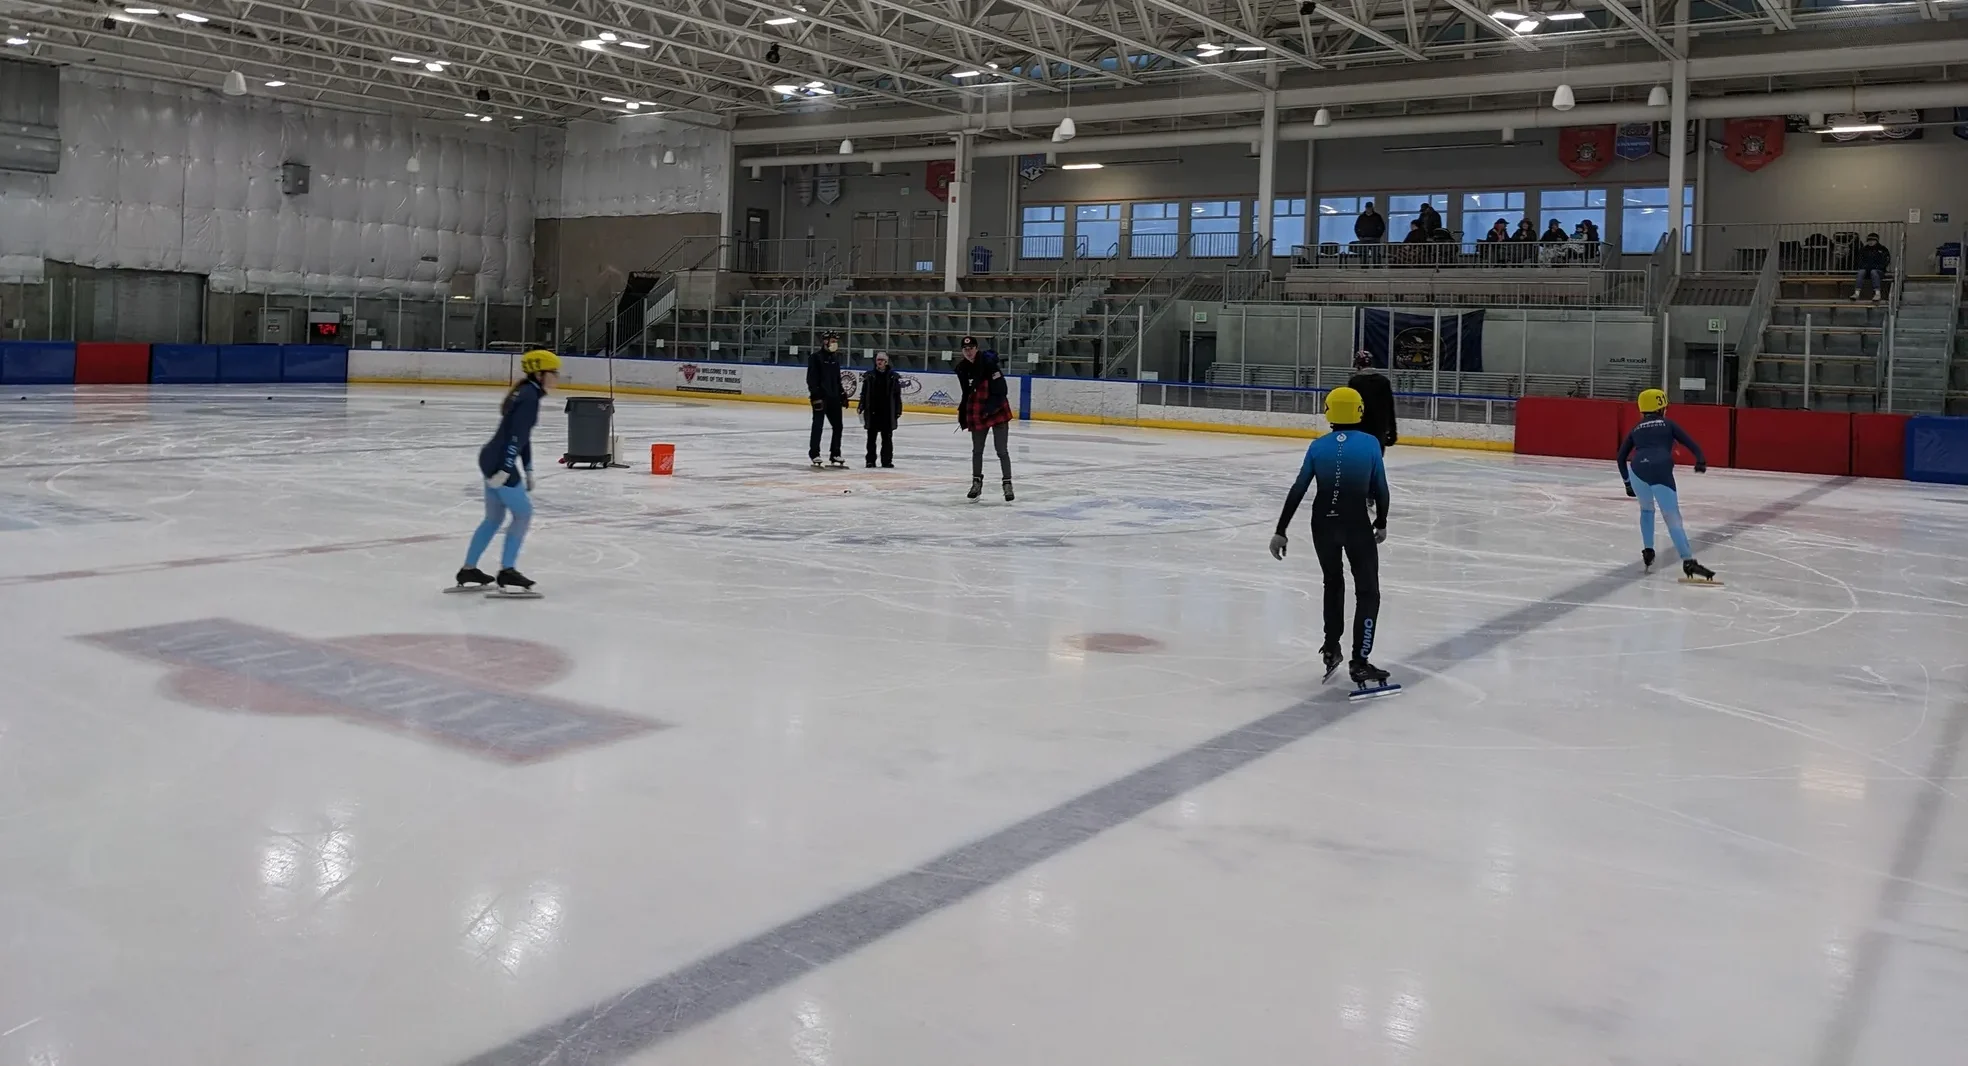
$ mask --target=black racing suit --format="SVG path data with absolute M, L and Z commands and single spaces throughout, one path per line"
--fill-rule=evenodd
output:
M 1359 663 L 1371 656 L 1380 600 L 1376 531 L 1385 529 L 1390 499 L 1378 440 L 1356 427 L 1348 425 L 1313 441 L 1307 450 L 1302 468 L 1289 494 L 1276 529 L 1283 536 L 1308 490 L 1316 484 L 1311 523 L 1314 545 L 1324 579 L 1325 647 L 1337 648 L 1344 630 L 1345 571 L 1342 560 L 1350 567 L 1356 590 L 1356 607 L 1350 658 Z M 1368 505 L 1371 500 L 1377 514 L 1369 516 Z

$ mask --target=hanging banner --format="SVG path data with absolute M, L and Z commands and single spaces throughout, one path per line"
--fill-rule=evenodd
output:
M 1655 122 L 1655 152 L 1665 157 L 1670 156 L 1672 149 L 1671 133 L 1672 123 L 1668 121 Z M 1698 152 L 1699 131 L 1702 124 L 1698 121 L 1690 120 L 1686 125 L 1684 155 L 1693 156 Z
M 1372 308 L 1359 308 L 1355 321 L 1354 349 L 1370 353 L 1374 367 L 1395 371 L 1433 371 L 1438 344 L 1435 329 L 1437 318 L 1432 314 L 1415 314 Z M 1482 342 L 1485 310 L 1441 313 L 1439 346 L 1443 372 L 1482 372 Z
M 1028 183 L 1035 181 L 1045 174 L 1047 167 L 1046 156 L 1042 153 L 1023 155 L 1018 157 L 1018 172 L 1021 179 Z
M 818 164 L 818 176 L 815 186 L 815 196 L 822 204 L 831 205 L 839 201 L 842 191 L 842 180 L 840 174 L 840 164 L 836 162 Z
M 940 201 L 948 201 L 949 187 L 955 176 L 955 160 L 932 160 L 927 163 L 925 173 L 925 185 L 930 194 Z
M 801 206 L 810 206 L 813 201 L 815 189 L 814 168 L 810 165 L 801 165 L 795 168 L 795 190 L 796 196 Z
M 1919 124 L 1921 119 L 1919 110 L 1905 109 L 1874 112 L 1855 112 L 1826 115 L 1826 126 L 1834 128 L 1863 127 L 1877 125 L 1885 127 L 1877 131 L 1826 133 L 1820 135 L 1821 143 L 1829 145 L 1872 144 L 1924 139 L 1924 130 Z M 1962 117 L 1956 108 L 1955 118 Z
M 1574 127 L 1562 129 L 1559 139 L 1559 156 L 1562 164 L 1580 177 L 1590 177 L 1609 165 L 1612 157 L 1615 127 L 1611 125 Z
M 1614 143 L 1614 153 L 1617 158 L 1629 161 L 1644 159 L 1653 154 L 1655 149 L 1653 123 L 1648 122 L 1619 124 L 1617 128 Z
M 1784 119 L 1776 117 L 1728 119 L 1724 125 L 1724 154 L 1729 160 L 1747 171 L 1758 171 L 1781 156 L 1784 148 Z

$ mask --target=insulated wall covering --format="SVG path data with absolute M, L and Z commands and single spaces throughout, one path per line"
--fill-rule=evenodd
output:
M 0 277 L 38 278 L 44 257 L 94 267 L 179 271 L 208 275 L 213 290 L 448 296 L 454 275 L 475 275 L 478 298 L 520 300 L 530 273 L 535 168 L 534 134 L 316 109 L 263 97 L 226 98 L 206 90 L 63 68 L 61 88 L 62 162 L 55 175 L 0 174 Z M 303 196 L 282 195 L 279 171 L 282 162 L 306 163 L 312 170 L 311 190 Z
M 729 132 L 652 116 L 628 116 L 608 123 L 572 122 L 562 131 L 543 131 L 537 156 L 536 211 L 538 218 L 565 218 L 724 212 L 730 183 L 731 148 Z M 672 154 L 675 163 L 662 162 L 666 151 Z

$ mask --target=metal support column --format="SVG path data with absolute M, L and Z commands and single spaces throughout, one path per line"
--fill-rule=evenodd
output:
M 967 264 L 968 235 L 971 231 L 969 220 L 969 197 L 972 162 L 971 153 L 971 138 L 969 134 L 958 134 L 956 138 L 955 172 L 948 186 L 944 275 L 944 292 L 959 293 Z

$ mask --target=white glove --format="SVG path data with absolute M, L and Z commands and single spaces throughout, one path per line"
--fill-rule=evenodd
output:
M 1283 560 L 1287 555 L 1288 539 L 1284 533 L 1275 533 L 1270 540 L 1270 552 L 1276 560 Z

